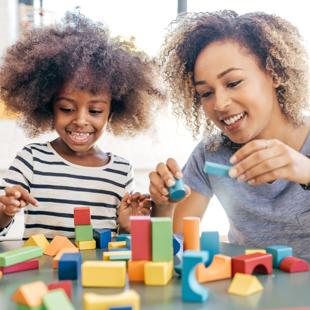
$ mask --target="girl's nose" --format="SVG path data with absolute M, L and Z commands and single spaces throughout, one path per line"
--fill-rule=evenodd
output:
M 75 124 L 82 127 L 88 125 L 87 112 L 83 110 L 79 110 L 81 111 L 77 111 L 76 116 L 73 122 Z

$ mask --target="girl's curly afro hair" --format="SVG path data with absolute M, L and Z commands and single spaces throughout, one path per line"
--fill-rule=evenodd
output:
M 116 135 L 122 134 L 131 135 L 149 127 L 151 123 L 150 117 L 152 109 L 164 96 L 158 88 L 155 82 L 158 78 L 156 62 L 148 58 L 145 53 L 137 50 L 132 42 L 110 37 L 109 32 L 102 24 L 93 22 L 80 14 L 68 13 L 61 23 L 46 27 L 35 29 L 24 35 L 18 42 L 8 49 L 4 62 L 0 70 L 0 98 L 9 110 L 16 112 L 22 117 L 22 125 L 31 136 L 53 129 L 53 102 L 56 94 L 66 82 L 73 81 L 74 87 L 87 90 L 95 94 L 104 90 L 110 92 L 112 96 L 110 122 L 108 127 Z
M 167 82 L 169 91 L 176 115 L 185 118 L 187 127 L 192 130 L 194 137 L 198 134 L 203 124 L 207 134 L 214 133 L 215 128 L 211 121 L 206 119 L 201 109 L 201 105 L 196 95 L 193 81 L 195 61 L 201 50 L 213 42 L 230 39 L 237 42 L 257 58 L 262 69 L 267 70 L 281 83 L 276 90 L 279 103 L 283 106 L 283 111 L 289 120 L 298 125 L 305 122 L 303 111 L 309 108 L 309 78 L 307 54 L 297 29 L 288 22 L 279 17 L 259 12 L 239 15 L 233 11 L 219 11 L 212 13 L 188 13 L 180 16 L 170 24 L 169 30 L 162 48 L 161 57 L 164 78 Z

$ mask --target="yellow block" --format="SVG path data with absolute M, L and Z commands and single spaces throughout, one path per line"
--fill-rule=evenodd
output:
M 103 252 L 103 260 L 107 261 L 110 260 L 111 255 L 112 256 L 116 257 L 120 257 L 126 255 L 131 255 L 131 251 L 112 251 L 110 252 L 106 251 L 108 252 Z
M 119 294 L 107 295 L 100 295 L 92 293 L 85 293 L 83 297 L 84 310 L 107 310 L 112 307 L 131 306 L 133 310 L 140 310 L 140 296 L 133 290 L 127 290 Z
M 109 241 L 108 246 L 109 251 L 110 249 L 125 248 L 126 246 L 126 241 L 116 241 L 114 242 L 110 242 Z
M 77 241 L 76 244 L 80 250 L 87 250 L 96 249 L 96 242 L 93 238 L 93 240 L 83 241 Z
M 30 246 L 37 246 L 41 247 L 43 252 L 44 252 L 47 247 L 49 244 L 48 240 L 46 239 L 45 235 L 41 234 L 35 234 L 37 235 L 32 235 L 23 245 L 23 247 Z
M 126 279 L 126 261 L 87 261 L 82 264 L 82 286 L 87 287 L 124 287 Z
M 228 289 L 228 293 L 237 295 L 242 296 L 247 296 L 258 292 L 264 289 L 263 288 L 263 287 L 259 281 L 256 276 L 247 274 L 237 273 L 236 273 Z
M 219 280 L 230 278 L 232 277 L 232 268 L 231 257 L 219 254 L 214 256 L 213 260 L 210 266 L 206 267 L 205 266 L 204 264 L 199 264 L 196 269 L 196 277 L 198 282 L 200 283 L 204 283 Z
M 64 248 L 62 249 L 61 249 L 53 259 L 53 269 L 57 269 L 58 268 L 58 264 L 59 260 L 61 257 L 63 253 L 74 253 L 79 252 L 77 248 Z
M 172 277 L 173 273 L 173 262 L 171 261 L 169 262 L 149 262 L 145 263 L 144 268 L 144 283 L 147 285 L 157 285 L 162 286 L 167 284 Z
M 256 253 L 261 253 L 266 254 L 266 250 L 264 249 L 246 249 L 245 251 L 245 255 Z

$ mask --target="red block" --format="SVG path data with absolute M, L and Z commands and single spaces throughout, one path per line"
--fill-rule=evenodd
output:
M 90 209 L 88 206 L 87 208 L 81 207 L 76 207 L 78 208 L 74 208 L 74 224 L 75 226 L 80 225 L 87 225 L 91 224 L 90 219 Z
M 65 281 L 62 281 L 51 283 L 48 285 L 48 290 L 52 290 L 61 288 L 62 289 L 64 290 L 68 297 L 68 298 L 72 300 L 72 281 L 68 280 L 63 280 Z
M 289 273 L 304 272 L 309 271 L 309 266 L 308 262 L 302 259 L 290 256 L 288 256 L 281 260 L 279 267 L 282 271 L 289 272 Z
M 1 270 L 3 274 L 11 273 L 24 271 L 28 270 L 39 269 L 39 261 L 38 259 L 35 259 L 26 261 L 20 263 L 5 267 L 0 267 L 0 272 Z
M 268 253 L 265 254 L 261 253 L 253 253 L 253 254 L 238 256 L 232 258 L 232 275 L 233 275 L 238 272 L 240 273 L 249 274 L 257 273 L 264 274 L 271 274 L 272 272 L 272 255 Z
M 131 238 L 131 247 L 132 261 L 141 260 L 152 260 L 152 251 L 151 224 L 151 220 L 149 216 L 130 216 Z

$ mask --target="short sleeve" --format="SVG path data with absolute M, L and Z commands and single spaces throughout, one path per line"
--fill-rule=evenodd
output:
M 203 170 L 205 161 L 205 157 L 206 157 L 204 149 L 205 149 L 203 142 L 200 142 L 196 147 L 190 156 L 187 162 L 182 170 L 184 183 L 188 185 L 192 190 L 210 198 L 213 196 L 213 191 L 209 179 Z

